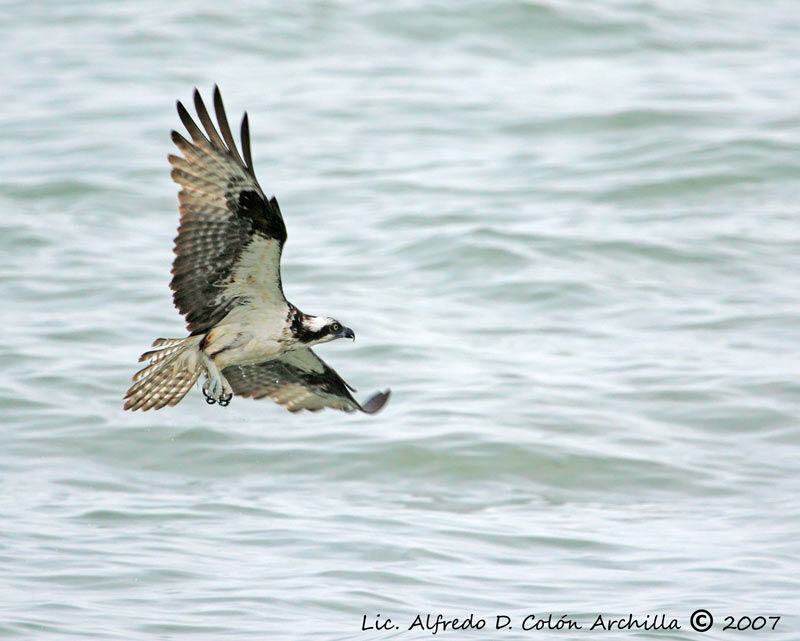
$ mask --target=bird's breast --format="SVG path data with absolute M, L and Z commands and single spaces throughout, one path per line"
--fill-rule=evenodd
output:
M 211 330 L 207 335 L 204 345 L 204 351 L 213 358 L 218 367 L 222 368 L 232 365 L 244 365 L 260 363 L 277 357 L 295 346 L 287 341 L 286 318 L 284 314 L 250 312 L 246 314 L 229 316 L 225 321 Z

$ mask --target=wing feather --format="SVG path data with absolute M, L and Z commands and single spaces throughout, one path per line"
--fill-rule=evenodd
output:
M 210 141 L 209 141 L 194 121 L 189 113 L 184 106 L 181 101 L 177 101 L 177 110 L 180 118 L 185 128 L 187 129 L 194 144 L 205 149 L 211 150 L 212 148 Z
M 208 152 L 201 147 L 194 144 L 185 139 L 179 132 L 172 131 L 171 137 L 173 141 L 179 149 L 184 155 L 187 161 L 196 166 L 202 166 L 205 171 L 223 177 L 229 177 L 230 169 L 227 163 L 217 155 Z
M 233 365 L 224 369 L 223 373 L 237 395 L 257 399 L 268 397 L 293 412 L 304 410 L 316 411 L 327 407 L 349 412 L 357 410 L 372 414 L 380 410 L 388 400 L 390 391 L 377 393 L 361 406 L 349 392 L 347 383 L 309 348 L 285 353 L 276 359 L 253 365 Z
M 246 167 L 240 156 L 236 147 L 235 141 L 232 135 L 218 86 L 215 85 L 213 94 L 215 112 L 220 126 L 220 130 L 229 150 L 238 164 L 243 167 Z
M 254 169 L 251 154 L 249 127 L 249 121 L 247 113 L 245 111 L 241 124 L 241 128 L 240 137 L 242 141 L 242 145 L 245 163 L 250 174 L 254 177 Z
M 194 95 L 194 103 L 198 116 L 213 147 L 220 149 L 228 149 L 219 134 L 206 108 L 199 91 L 195 88 Z M 222 127 L 221 122 L 219 127 Z M 215 92 L 217 90 L 215 85 Z
M 178 114 L 192 141 L 173 131 L 172 139 L 182 154 L 168 156 L 172 167 L 171 176 L 181 187 L 179 194 L 181 221 L 175 241 L 172 286 L 174 302 L 186 319 L 190 332 L 195 334 L 207 331 L 225 317 L 236 305 L 285 302 L 280 277 L 280 258 L 286 238 L 286 230 L 276 199 L 267 198 L 253 175 L 247 119 L 242 124 L 242 142 L 247 164 L 241 159 L 230 130 L 219 89 L 215 86 L 214 101 L 218 131 L 198 91 L 194 92 L 194 105 L 204 132 L 181 103 L 177 104 Z

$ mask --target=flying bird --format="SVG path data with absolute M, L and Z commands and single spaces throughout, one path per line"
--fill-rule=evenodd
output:
M 177 112 L 192 141 L 172 130 L 172 139 L 183 156 L 169 155 L 172 179 L 179 184 L 180 224 L 175 242 L 171 285 L 174 303 L 187 322 L 188 337 L 156 340 L 140 360 L 149 364 L 135 374 L 124 401 L 124 409 L 143 411 L 177 405 L 202 375 L 202 390 L 207 403 L 227 406 L 234 395 L 256 398 L 269 397 L 293 412 L 305 409 L 315 411 L 326 407 L 374 414 L 386 404 L 391 391 L 378 392 L 361 405 L 351 394 L 354 390 L 310 348 L 341 338 L 355 339 L 354 331 L 331 317 L 307 315 L 285 299 L 279 266 L 287 232 L 277 199 L 267 197 L 256 179 L 251 155 L 248 116 L 245 112 L 241 125 L 242 156 L 237 149 L 227 118 L 219 90 L 215 85 L 213 100 L 218 130 L 196 88 L 193 101 L 202 130 L 179 100 Z

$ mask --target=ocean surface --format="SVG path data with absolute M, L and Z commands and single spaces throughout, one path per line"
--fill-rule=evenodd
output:
M 317 641 L 433 638 L 416 614 L 486 621 L 484 630 L 438 630 L 434 638 L 506 641 L 537 638 L 742 639 L 757 633 L 722 629 L 771 616 L 758 638 L 797 640 L 800 627 L 800 3 L 631 1 L 291 2 L 151 2 L 4 2 L 0 22 L 0 554 L 0 638 L 148 641 L 156 639 Z M 259 182 L 281 203 L 289 234 L 283 260 L 286 296 L 306 312 L 334 316 L 355 330 L 358 340 L 321 346 L 319 353 L 365 397 L 390 386 L 390 404 L 375 417 L 330 411 L 292 415 L 271 402 L 236 398 L 228 409 L 207 406 L 196 389 L 177 407 L 147 414 L 122 412 L 121 400 L 141 354 L 155 337 L 185 334 L 168 286 L 178 212 L 168 164 L 177 98 L 189 102 L 195 85 L 208 97 L 218 82 L 232 121 L 248 110 Z M 589 629 L 597 616 L 677 619 L 680 629 L 605 632 Z M 523 630 L 548 616 L 572 618 L 581 630 Z M 693 632 L 689 615 L 702 607 L 715 617 L 709 633 Z M 497 615 L 509 615 L 511 628 L 495 630 Z

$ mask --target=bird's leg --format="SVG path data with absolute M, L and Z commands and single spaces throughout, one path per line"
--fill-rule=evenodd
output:
M 218 403 L 223 407 L 228 406 L 232 398 L 233 394 L 232 388 L 219 369 L 213 359 L 203 352 L 201 353 L 206 370 L 206 378 L 202 389 L 207 403 L 211 404 Z

